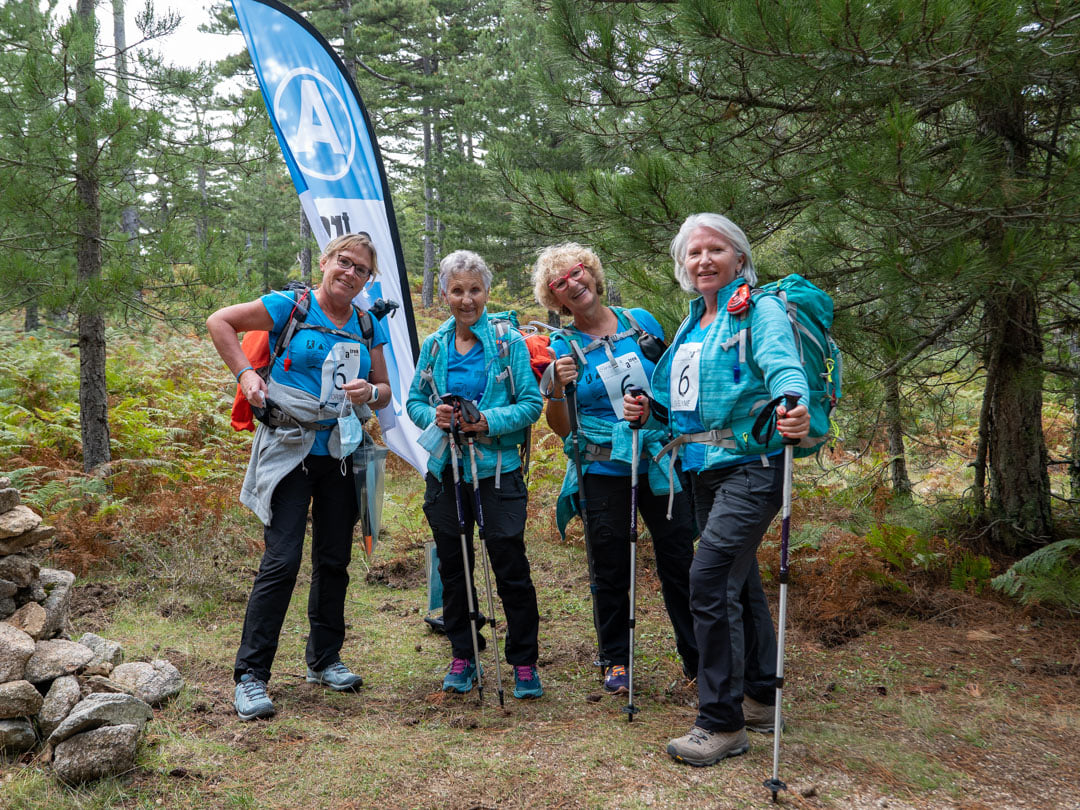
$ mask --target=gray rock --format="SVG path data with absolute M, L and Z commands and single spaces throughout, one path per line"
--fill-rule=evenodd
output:
M 11 482 L 10 477 L 6 476 L 0 476 L 0 488 L 6 488 L 11 486 Z
M 0 578 L 15 582 L 21 588 L 27 588 L 39 576 L 40 566 L 22 554 L 13 554 L 0 558 Z
M 0 540 L 0 555 L 8 555 L 34 546 L 53 537 L 56 532 L 55 527 L 40 525 L 30 531 L 6 540 Z M 20 506 L 5 515 L 11 513 L 26 507 Z
M 83 672 L 88 675 L 109 675 L 115 667 L 123 662 L 123 649 L 119 643 L 105 639 L 92 633 L 86 633 L 77 641 L 90 649 L 96 654 Z
M 55 775 L 66 783 L 80 783 L 125 773 L 133 768 L 140 727 L 129 723 L 90 730 L 76 735 L 56 745 L 53 755 L 52 765 Z
M 54 680 L 44 699 L 43 703 L 37 714 L 37 719 L 39 727 L 43 736 L 48 737 L 68 715 L 74 706 L 80 702 L 82 696 L 78 680 L 73 676 L 63 676 Z
M 20 504 L 0 514 L 0 540 L 7 540 L 18 537 L 32 531 L 41 524 L 42 518 L 24 505 Z
M 72 596 L 72 589 L 75 579 L 74 573 L 67 571 L 45 568 L 41 568 L 39 580 L 47 595 L 42 605 L 47 614 L 47 618 L 44 637 L 49 638 L 61 632 L 66 628 Z
M 81 679 L 81 687 L 84 697 L 94 693 L 115 693 L 133 695 L 134 693 L 132 689 L 113 680 L 104 676 L 95 674 Z
M 0 720 L 0 752 L 10 755 L 18 754 L 31 749 L 37 744 L 37 738 L 30 720 L 21 718 L 12 720 Z
M 12 597 L 18 592 L 20 586 L 16 583 L 6 579 L 0 578 L 0 598 L 5 599 Z
M 178 670 L 168 661 L 158 659 L 150 663 L 140 662 L 121 664 L 114 669 L 111 675 L 112 680 L 130 688 L 134 695 L 152 706 L 156 706 L 177 695 L 185 684 Z
M 92 650 L 76 642 L 59 639 L 37 641 L 33 654 L 26 664 L 24 678 L 34 684 L 46 682 L 62 676 L 74 674 L 92 659 L 94 654 Z
M 35 687 L 26 680 L 18 680 L 0 684 L 0 719 L 7 719 L 19 717 L 29 717 L 35 715 L 40 709 L 43 703 L 42 697 Z
M 29 602 L 17 610 L 4 621 L 21 630 L 36 641 L 41 639 L 44 633 L 47 621 L 47 614 L 43 607 L 36 602 Z
M 153 716 L 152 709 L 144 702 L 130 695 L 118 694 L 94 693 L 79 702 L 48 738 L 48 743 L 54 746 L 58 743 L 76 734 L 104 726 L 113 726 L 131 724 L 141 729 Z
M 0 619 L 5 621 L 16 612 L 17 604 L 13 598 L 2 598 L 0 601 Z
M 35 652 L 35 641 L 23 631 L 7 623 L 0 622 L 0 682 L 23 679 L 25 675 L 25 669 L 28 662 Z
M 19 504 L 21 500 L 19 490 L 6 486 L 0 489 L 0 513 L 9 511 Z

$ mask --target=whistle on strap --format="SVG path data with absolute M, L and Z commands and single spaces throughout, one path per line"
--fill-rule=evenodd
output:
M 752 299 L 751 288 L 748 284 L 742 284 L 737 289 L 727 303 L 727 312 L 732 315 L 741 316 L 745 314 L 750 308 Z

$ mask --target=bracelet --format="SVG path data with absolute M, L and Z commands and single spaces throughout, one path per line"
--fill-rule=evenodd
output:
M 254 371 L 253 366 L 249 365 L 242 369 L 235 375 L 237 383 L 239 384 L 240 378 L 246 371 L 250 370 Z
M 377 385 L 372 385 L 372 394 L 369 400 L 370 403 L 375 403 L 379 400 L 380 393 Z
M 565 395 L 561 397 L 547 396 L 548 401 L 553 402 L 561 402 L 565 401 Z

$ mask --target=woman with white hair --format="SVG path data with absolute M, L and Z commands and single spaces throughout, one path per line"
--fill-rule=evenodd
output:
M 684 469 L 689 475 L 701 538 L 690 571 L 690 601 L 700 659 L 698 674 L 699 707 L 695 724 L 687 735 L 670 741 L 666 750 L 674 759 L 695 766 L 707 766 L 749 750 L 747 729 L 765 733 L 774 731 L 776 639 L 755 556 L 763 536 L 781 504 L 783 480 L 782 438 L 802 438 L 809 433 L 809 413 L 802 402 L 788 412 L 783 404 L 775 405 L 777 435 L 755 440 L 752 427 L 765 403 L 773 404 L 787 392 L 797 392 L 804 401 L 810 392 L 783 304 L 773 295 L 750 295 L 757 279 L 749 242 L 741 229 L 723 215 L 704 213 L 688 217 L 670 246 L 677 280 L 685 290 L 698 294 L 652 377 L 652 402 L 624 397 L 626 418 L 664 417 L 675 438 L 669 447 L 678 448 Z
M 516 698 L 536 698 L 543 694 L 537 667 L 539 614 L 524 542 L 527 496 L 518 450 L 527 439 L 527 429 L 540 415 L 542 402 L 522 335 L 505 323 L 495 324 L 486 309 L 492 275 L 482 257 L 470 251 L 458 250 L 444 257 L 439 268 L 440 295 L 452 316 L 423 343 L 407 402 L 408 415 L 424 432 L 418 441 L 430 452 L 423 508 L 435 540 L 443 589 L 443 620 L 454 655 L 443 684 L 444 691 L 469 692 L 480 678 L 468 606 L 477 604 L 475 591 L 468 593 L 474 562 L 472 535 L 478 517 L 474 512 L 474 488 L 478 487 L 487 549 L 506 616 L 505 659 L 514 668 Z M 464 560 L 458 514 L 459 504 L 464 516 L 468 560 Z M 457 459 L 452 459 L 450 441 L 471 439 L 474 448 L 456 447 Z M 461 489 L 469 491 L 456 493 L 453 464 L 460 464 Z M 476 453 L 476 481 L 472 475 L 470 449 Z

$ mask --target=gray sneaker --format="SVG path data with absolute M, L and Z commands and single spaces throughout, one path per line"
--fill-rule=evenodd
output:
M 775 728 L 775 706 L 761 703 L 755 700 L 748 695 L 744 695 L 742 706 L 746 730 L 764 734 L 774 733 Z M 781 729 L 783 730 L 785 726 L 783 718 L 781 718 Z
M 234 695 L 234 706 L 240 719 L 247 720 L 269 717 L 275 713 L 275 709 L 267 693 L 267 684 L 250 673 L 245 673 L 236 685 Z
M 749 750 L 749 744 L 745 728 L 734 732 L 711 732 L 695 725 L 686 736 L 671 740 L 667 746 L 667 753 L 677 761 L 697 767 L 710 766 L 725 758 L 744 754 Z
M 314 671 L 309 666 L 307 670 L 306 681 L 310 683 L 317 683 L 339 692 L 355 690 L 363 684 L 361 676 L 352 672 L 343 663 L 339 661 L 327 666 L 324 670 Z

